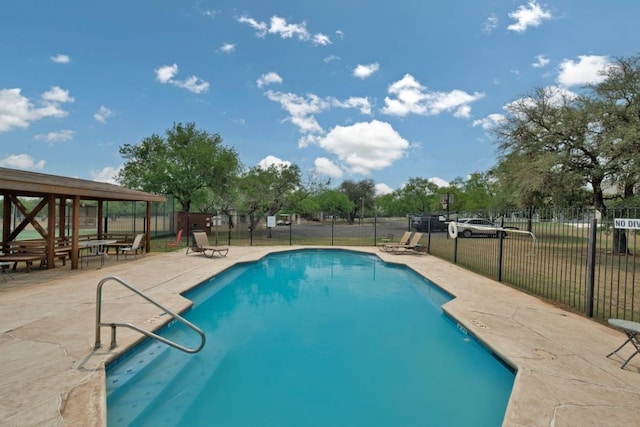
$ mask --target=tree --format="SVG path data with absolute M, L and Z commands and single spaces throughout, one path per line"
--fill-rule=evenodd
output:
M 346 180 L 341 183 L 339 190 L 343 192 L 353 204 L 353 208 L 348 214 L 346 218 L 349 224 L 353 224 L 356 218 L 359 214 L 362 218 L 366 209 L 372 210 L 375 196 L 375 185 L 373 180 L 367 179 L 357 182 L 350 180 Z
M 319 208 L 323 212 L 329 215 L 347 218 L 354 209 L 354 203 L 350 201 L 346 194 L 337 190 L 326 190 L 314 197 Z
M 602 72 L 604 80 L 596 84 L 592 84 L 588 86 L 592 94 L 587 101 L 589 106 L 597 112 L 599 120 L 598 124 L 601 137 L 605 142 L 603 146 L 606 156 L 611 159 L 611 183 L 620 190 L 619 198 L 626 199 L 634 197 L 640 178 L 640 55 L 628 58 L 619 58 Z
M 439 209 L 437 194 L 438 186 L 427 179 L 417 177 L 413 177 L 398 191 L 399 195 L 398 200 L 405 208 L 405 213 L 422 213 L 429 212 L 435 209 Z
M 255 166 L 244 173 L 240 178 L 241 198 L 243 206 L 250 219 L 250 225 L 254 230 L 263 215 L 274 215 L 284 207 L 291 206 L 309 195 L 302 187 L 300 169 L 297 165 L 275 164 L 268 167 Z
M 126 144 L 118 150 L 126 161 L 118 176 L 118 182 L 124 186 L 149 192 L 173 196 L 180 205 L 182 211 L 188 212 L 194 202 L 205 205 L 208 201 L 209 191 L 219 192 L 228 187 L 230 182 L 238 174 L 240 167 L 238 156 L 234 149 L 226 147 L 222 144 L 222 139 L 219 135 L 196 129 L 195 123 L 182 124 L 178 123 L 166 131 L 166 139 L 155 133 L 135 145 Z
M 505 155 L 501 160 L 500 172 L 505 173 L 504 178 L 524 182 L 526 174 L 540 184 L 534 190 L 548 197 L 551 192 L 543 186 L 556 189 L 554 197 L 558 197 L 558 188 L 566 189 L 567 176 L 572 185 L 590 189 L 592 205 L 605 216 L 607 209 L 607 201 L 616 198 L 623 201 L 634 198 L 640 179 L 640 56 L 620 58 L 602 71 L 602 80 L 587 86 L 584 95 L 579 96 L 551 88 L 539 89 L 530 97 L 512 103 L 506 120 L 495 131 Z M 624 232 L 616 228 L 613 241 L 624 242 L 613 250 L 618 253 L 628 252 Z M 619 189 L 617 194 L 605 195 L 606 186 Z M 505 163 L 514 161 L 518 163 L 505 167 Z M 566 193 L 574 199 L 577 194 Z
M 591 187 L 591 203 L 602 213 L 606 209 L 603 186 L 605 180 L 611 172 L 610 164 L 603 148 L 603 141 L 598 132 L 596 109 L 588 107 L 584 99 L 555 88 L 538 89 L 528 97 L 521 99 L 510 104 L 506 120 L 495 129 L 500 148 L 504 154 L 498 162 L 502 180 L 512 180 L 517 183 L 521 202 L 528 204 L 538 202 L 553 195 L 551 183 L 559 184 L 554 189 L 562 188 L 567 176 L 572 186 L 578 183 L 580 188 Z M 563 200 L 555 200 L 556 205 L 562 204 Z M 556 198 L 560 196 L 556 190 Z

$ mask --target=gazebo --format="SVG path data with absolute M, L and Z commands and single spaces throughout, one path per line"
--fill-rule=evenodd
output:
M 71 215 L 71 269 L 77 269 L 79 265 L 80 209 L 82 200 L 97 201 L 97 217 L 103 218 L 103 201 L 129 201 L 146 202 L 145 251 L 150 251 L 150 237 L 149 228 L 152 202 L 165 202 L 167 198 L 163 196 L 126 188 L 117 185 L 86 180 L 4 168 L 0 168 L 0 194 L 4 199 L 3 212 L 2 243 L 15 241 L 28 224 L 32 225 L 46 242 L 46 252 L 47 268 L 53 268 L 54 264 L 56 238 L 65 237 L 66 223 L 67 201 L 70 201 Z M 11 214 L 13 205 L 25 218 L 11 230 Z M 18 197 L 31 197 L 41 199 L 30 212 Z M 42 212 L 46 212 L 47 224 L 43 226 L 38 221 L 37 215 Z M 103 232 L 102 221 L 97 221 L 97 232 L 100 236 Z M 56 203 L 59 213 L 56 217 Z M 60 235 L 56 237 L 56 227 Z

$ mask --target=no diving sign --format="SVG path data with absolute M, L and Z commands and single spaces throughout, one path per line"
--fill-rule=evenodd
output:
M 619 218 L 615 218 L 614 221 L 614 228 L 627 229 L 640 229 L 640 219 Z

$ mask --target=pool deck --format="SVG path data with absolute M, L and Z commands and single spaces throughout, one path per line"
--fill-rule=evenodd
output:
M 127 281 L 178 313 L 190 306 L 180 293 L 238 262 L 254 261 L 271 252 L 300 248 L 287 247 L 232 247 L 227 257 L 210 259 L 198 254 L 185 255 L 185 250 L 149 254 L 143 257 L 116 260 L 112 256 L 101 269 L 97 260 L 81 270 L 70 270 L 68 266 L 27 273 L 19 269 L 6 280 L 0 279 L 0 426 L 106 426 L 106 406 L 104 365 L 140 339 L 138 333 L 118 327 L 118 348 L 109 351 L 110 328 L 101 328 L 103 347 L 94 351 L 96 286 L 106 276 L 115 275 Z M 622 332 L 559 308 L 506 286 L 428 255 L 391 255 L 372 248 L 349 248 L 375 254 L 387 261 L 407 265 L 456 297 L 443 308 L 463 327 L 518 370 L 503 426 L 628 426 L 640 424 L 640 355 L 621 370 L 622 358 L 605 356 L 627 339 Z M 106 282 L 103 292 L 103 321 L 130 322 L 153 329 L 167 320 L 155 307 L 113 282 Z M 620 353 L 631 354 L 631 344 Z

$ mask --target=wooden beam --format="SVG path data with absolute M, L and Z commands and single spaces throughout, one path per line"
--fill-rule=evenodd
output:
M 71 263 L 71 269 L 78 269 L 79 263 L 79 244 L 80 222 L 80 196 L 73 196 L 72 213 L 72 240 Z
M 43 198 L 33 210 L 34 211 L 29 212 L 19 199 L 17 196 L 12 196 L 12 202 L 20 211 L 25 217 L 21 223 L 14 228 L 7 239 L 9 241 L 14 240 L 17 236 L 29 223 L 39 232 L 42 237 L 46 239 L 47 233 L 45 229 L 40 225 L 36 219 L 36 215 L 40 212 L 47 203 L 47 199 Z
M 145 230 L 145 252 L 148 253 L 150 252 L 151 240 L 150 236 L 150 232 L 151 210 L 151 202 L 146 202 L 146 207 Z
M 55 245 L 56 235 L 55 231 L 56 221 L 55 213 L 56 209 L 55 203 L 56 197 L 52 194 L 47 195 L 48 211 L 48 217 L 47 232 L 46 245 L 47 269 L 55 268 Z
M 12 198 L 7 194 L 3 194 L 3 226 L 2 241 L 5 242 L 9 240 L 8 238 L 10 234 L 11 228 L 11 216 Z

